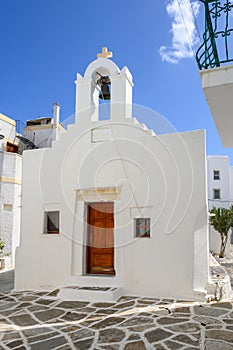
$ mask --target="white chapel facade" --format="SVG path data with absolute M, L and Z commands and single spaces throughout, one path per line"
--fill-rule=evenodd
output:
M 60 135 L 59 140 L 52 142 L 52 148 L 45 149 L 27 150 L 23 154 L 22 211 L 21 240 L 16 255 L 15 289 L 48 289 L 60 286 L 110 286 L 119 288 L 121 294 L 187 298 L 199 298 L 206 294 L 206 287 L 209 281 L 207 193 L 206 180 L 205 131 L 197 131 L 158 135 L 132 117 L 132 93 L 133 87 L 132 76 L 126 67 L 120 70 L 114 62 L 105 56 L 109 53 L 104 50 L 102 54 L 88 66 L 84 75 L 77 74 L 76 87 L 76 104 L 75 123 L 68 126 L 67 132 Z M 110 109 L 110 118 L 106 120 L 99 120 L 99 103 L 104 94 Z

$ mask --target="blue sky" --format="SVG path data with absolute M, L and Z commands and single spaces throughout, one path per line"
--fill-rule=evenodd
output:
M 107 46 L 114 54 L 113 59 L 121 69 L 125 64 L 132 73 L 135 85 L 134 89 L 133 102 L 153 109 L 166 118 L 179 131 L 187 131 L 197 129 L 207 129 L 207 153 L 229 155 L 233 165 L 233 150 L 223 148 L 203 93 L 197 65 L 189 46 L 191 42 L 195 52 L 199 45 L 197 32 L 195 32 L 194 22 L 187 4 L 189 0 L 180 0 L 186 24 L 183 28 L 177 0 L 136 0 L 101 1 L 89 0 L 84 1 L 76 0 L 1 0 L 0 5 L 1 20 L 0 25 L 0 46 L 1 50 L 0 65 L 0 112 L 14 119 L 26 120 L 42 116 L 52 117 L 52 103 L 60 102 L 62 119 L 66 119 L 75 112 L 75 87 L 74 82 L 77 72 L 83 74 L 88 64 L 95 59 L 103 46 Z M 196 21 L 200 32 L 203 32 L 204 19 L 202 5 L 198 8 L 199 1 L 191 1 L 194 5 L 193 9 L 197 16 Z

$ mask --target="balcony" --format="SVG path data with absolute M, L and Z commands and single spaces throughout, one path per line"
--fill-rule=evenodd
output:
M 233 65 L 223 66 L 223 67 L 201 70 L 200 74 L 202 82 L 202 86 L 204 93 L 221 140 L 224 147 L 233 147 Z
M 233 5 L 230 0 L 199 0 L 203 3 L 205 10 L 205 30 L 203 36 L 203 42 L 197 51 L 196 56 L 202 82 L 202 86 L 205 96 L 224 147 L 233 147 L 233 61 L 233 22 Z

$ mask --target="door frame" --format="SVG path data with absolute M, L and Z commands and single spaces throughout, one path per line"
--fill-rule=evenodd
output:
M 115 215 L 114 211 L 115 205 L 114 201 L 110 200 L 108 201 L 99 201 L 87 202 L 85 203 L 84 212 L 84 251 L 83 258 L 84 256 L 83 263 L 84 268 L 83 270 L 87 276 L 97 276 L 101 277 L 108 276 L 114 276 L 117 274 L 107 274 L 109 273 L 104 274 L 96 273 L 98 274 L 89 273 L 88 270 L 89 249 L 88 242 L 88 237 L 89 231 L 88 233 L 89 227 L 88 228 L 89 218 L 89 208 L 92 204 L 111 203 L 113 204 L 113 218 L 114 222 L 113 233 L 113 240 L 114 244 L 113 249 L 113 268 L 115 272 L 115 237 L 114 233 L 115 223 Z

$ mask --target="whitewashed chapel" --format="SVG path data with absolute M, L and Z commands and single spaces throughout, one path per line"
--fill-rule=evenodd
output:
M 61 298 L 80 298 L 78 286 L 108 287 L 115 299 L 121 294 L 187 298 L 204 298 L 209 280 L 207 204 L 206 196 L 205 143 L 205 132 L 201 131 L 156 135 L 132 116 L 132 76 L 126 67 L 120 70 L 114 62 L 109 59 L 110 53 L 104 48 L 98 58 L 89 65 L 84 75 L 77 74 L 76 87 L 76 116 L 75 124 L 69 126 L 67 132 L 60 135 L 60 140 L 53 141 L 52 148 L 25 151 L 23 155 L 22 220 L 20 245 L 17 249 L 15 289 L 27 288 L 46 289 L 62 286 Z M 109 120 L 100 120 L 101 101 L 107 102 L 106 108 L 110 107 Z

